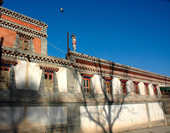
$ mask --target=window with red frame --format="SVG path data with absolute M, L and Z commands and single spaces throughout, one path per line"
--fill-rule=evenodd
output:
M 123 92 L 123 95 L 126 95 L 127 93 L 126 88 L 126 84 L 127 80 L 121 80 Z
M 138 84 L 139 82 L 134 81 L 135 89 L 136 94 L 139 95 L 139 91 Z
M 146 94 L 149 95 L 148 83 L 144 83 L 145 85 L 146 90 Z
M 154 92 L 156 96 L 157 94 L 157 85 L 153 85 L 154 87 Z
M 122 85 L 123 93 L 123 95 L 126 95 L 126 84 L 124 82 Z
M 53 73 L 44 73 L 45 77 L 45 79 L 51 80 L 53 83 Z
M 19 39 L 18 48 L 21 49 L 25 50 L 29 50 L 29 40 L 27 39 L 25 39 L 21 37 Z
M 44 76 L 44 90 L 47 91 L 51 91 L 49 92 L 53 91 L 53 71 L 45 71 Z
M 110 81 L 111 80 L 105 80 L 106 88 L 106 92 L 107 94 L 111 94 Z
M 90 78 L 88 77 L 84 77 L 84 82 L 83 91 L 86 93 L 90 93 L 91 92 L 90 87 Z

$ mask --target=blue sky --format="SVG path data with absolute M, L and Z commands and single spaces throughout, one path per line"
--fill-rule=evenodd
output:
M 170 76 L 170 0 L 47 0 L 49 1 L 43 0 L 4 0 L 3 7 L 13 10 L 20 13 L 42 21 L 48 24 L 48 55 L 64 58 L 67 50 L 67 31 L 70 35 L 74 32 L 77 38 L 77 47 L 76 51 L 82 53 L 119 63 L 149 71 L 168 76 Z M 62 7 L 64 8 L 64 12 L 62 13 L 58 10 Z M 71 39 L 70 39 L 70 47 L 72 50 Z

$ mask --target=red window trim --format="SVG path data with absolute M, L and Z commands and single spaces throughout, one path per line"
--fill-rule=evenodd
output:
M 111 83 L 110 85 L 110 80 L 105 80 L 106 86 L 106 94 L 111 94 L 111 85 L 110 87 Z M 109 83 L 109 88 L 107 88 L 107 83 Z M 109 92 L 108 93 L 108 91 L 109 91 Z
M 51 81 L 52 80 L 53 83 L 53 73 L 50 73 L 46 72 L 45 71 L 44 76 L 47 75 L 47 79 L 50 80 L 49 78 L 50 74 L 52 77 Z
M 91 93 L 90 82 L 90 78 L 85 78 L 84 76 L 83 83 L 83 92 L 86 93 Z M 88 86 L 85 86 L 86 82 L 84 81 L 88 81 Z M 87 92 L 87 89 L 89 89 L 89 92 Z
M 157 85 L 153 85 L 154 87 L 154 91 L 155 95 L 158 95 L 157 90 Z
M 146 94 L 149 95 L 149 88 L 148 87 L 149 83 L 143 83 L 145 84 Z
M 90 74 L 82 74 L 84 73 L 80 74 L 84 77 L 89 77 L 90 78 L 94 76 Z
M 138 83 L 140 82 L 134 81 L 133 82 L 135 87 L 135 91 L 138 96 L 139 94 L 139 90 Z
M 102 77 L 106 80 L 112 80 L 112 78 L 108 77 Z
M 123 93 L 124 96 L 128 94 L 127 93 L 126 84 L 127 80 L 122 80 L 121 78 L 120 82 L 121 81 Z
M 2 68 L 0 70 L 3 71 L 5 71 L 6 68 L 9 72 L 10 68 L 9 67 L 5 67 L 1 66 L 0 68 Z

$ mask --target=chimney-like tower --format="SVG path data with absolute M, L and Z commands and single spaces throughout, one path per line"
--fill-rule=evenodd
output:
M 73 35 L 71 37 L 72 39 L 72 43 L 74 51 L 76 50 L 76 34 L 75 36 L 73 32 Z
M 4 0 L 0 0 L 0 6 L 2 6 Z

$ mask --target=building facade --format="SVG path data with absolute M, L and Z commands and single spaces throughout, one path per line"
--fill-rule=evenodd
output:
M 166 112 L 164 112 L 164 102 L 160 89 L 163 85 L 165 87 L 170 86 L 170 77 L 165 76 L 146 71 L 95 57 L 69 50 L 65 59 L 49 56 L 47 54 L 47 24 L 10 10 L 1 6 L 0 8 L 1 15 L 0 22 L 1 65 L 0 78 L 0 132 L 55 132 L 66 132 L 70 133 L 81 132 L 106 132 L 123 131 L 140 128 L 167 124 Z

